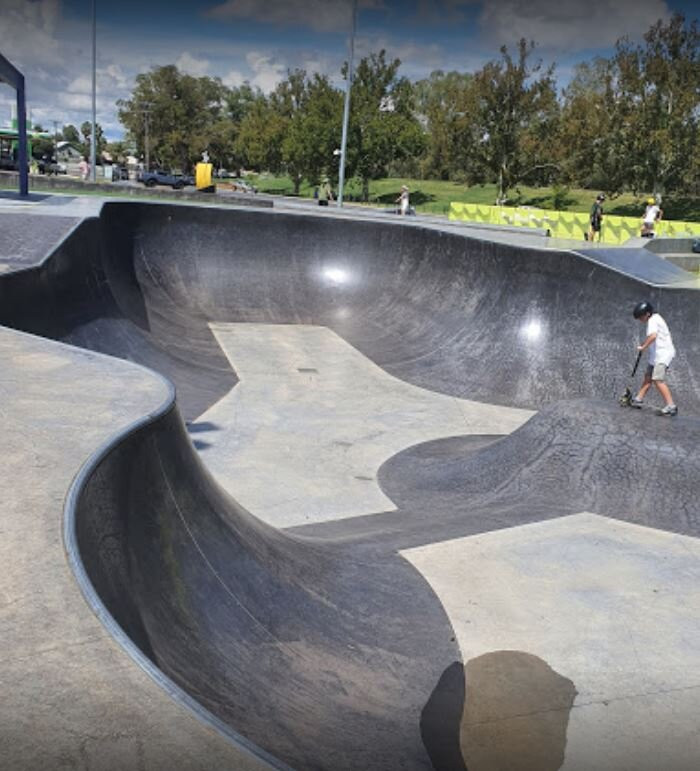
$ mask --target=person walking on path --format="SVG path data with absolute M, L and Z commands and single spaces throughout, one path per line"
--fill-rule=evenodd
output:
M 399 209 L 399 214 L 406 216 L 409 212 L 409 189 L 407 185 L 402 185 L 401 190 L 400 196 L 396 199 L 395 203 L 400 204 Z
M 650 197 L 647 201 L 646 209 L 642 219 L 641 237 L 653 238 L 655 234 L 654 230 L 656 222 L 657 222 L 662 218 L 663 214 L 660 203 L 657 199 Z
M 598 240 L 600 243 L 601 237 L 601 232 L 603 213 L 603 203 L 605 199 L 605 195 L 601 193 L 597 196 L 591 209 L 589 230 L 587 236 L 587 240 L 591 242 L 595 241 L 595 234 L 598 233 Z
M 637 304 L 633 311 L 634 318 L 641 322 L 646 324 L 646 338 L 642 344 L 638 346 L 638 352 L 648 351 L 648 363 L 643 383 L 637 396 L 630 401 L 631 407 L 642 408 L 644 398 L 653 383 L 665 401 L 665 405 L 657 414 L 671 417 L 677 415 L 678 411 L 666 381 L 667 371 L 676 353 L 671 334 L 665 321 L 661 315 L 655 312 L 652 304 L 646 300 Z

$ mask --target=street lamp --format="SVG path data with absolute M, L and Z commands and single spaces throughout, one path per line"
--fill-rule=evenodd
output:
M 357 14 L 358 0 L 353 0 L 352 25 L 352 30 L 350 40 L 350 51 L 347 76 L 347 82 L 344 106 L 341 147 L 339 152 L 340 158 L 338 202 L 339 207 L 343 207 L 343 196 L 345 173 L 348 124 L 349 120 L 350 98 L 353 75 L 354 41 L 357 23 Z
M 90 147 L 90 167 L 91 171 L 90 176 L 92 182 L 96 182 L 96 0 L 92 0 L 92 123 Z
M 144 103 L 141 109 L 144 120 L 144 139 L 145 161 L 145 171 L 150 171 L 149 148 L 149 118 L 152 105 L 149 103 Z
M 54 133 L 54 159 L 55 163 L 58 163 L 58 140 L 57 135 L 58 137 L 57 131 L 58 121 L 53 119 Z

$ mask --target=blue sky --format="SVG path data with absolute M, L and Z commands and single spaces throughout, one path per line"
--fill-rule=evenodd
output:
M 220 76 L 229 86 L 248 81 L 268 93 L 291 67 L 326 73 L 340 85 L 339 69 L 347 54 L 352 0 L 97 0 L 98 86 L 98 119 L 111 139 L 122 136 L 114 102 L 130 95 L 135 75 L 154 66 L 173 63 L 190 74 Z M 402 61 L 401 73 L 415 80 L 436 69 L 473 71 L 497 56 L 500 45 L 513 45 L 521 36 L 536 41 L 544 64 L 555 62 L 559 87 L 565 86 L 577 62 L 598 55 L 609 55 L 619 36 L 638 41 L 653 22 L 680 10 L 689 20 L 700 16 L 697 0 L 403 0 L 360 0 L 356 48 L 359 56 L 384 48 Z M 91 116 L 91 0 L 0 0 L 0 51 L 25 73 L 32 120 L 52 127 L 52 122 L 80 124 Z M 14 95 L 8 87 L 0 85 L 0 124 L 8 123 Z

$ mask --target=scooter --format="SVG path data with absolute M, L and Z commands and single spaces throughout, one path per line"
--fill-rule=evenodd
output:
M 619 400 L 620 405 L 624 407 L 630 407 L 632 401 L 633 395 L 631 390 L 628 385 Z M 640 350 L 637 355 L 636 359 L 630 378 L 634 378 L 640 362 L 642 354 L 642 351 Z

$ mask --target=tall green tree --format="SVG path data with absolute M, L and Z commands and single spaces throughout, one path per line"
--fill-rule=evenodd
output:
M 608 60 L 599 57 L 589 62 L 581 62 L 576 66 L 573 77 L 564 92 L 558 138 L 555 144 L 557 161 L 562 169 L 562 177 L 566 182 L 584 187 L 598 187 L 612 194 L 620 179 L 621 163 L 615 169 L 615 156 L 609 153 L 611 131 L 616 130 L 613 121 L 612 69 Z
M 238 133 L 235 143 L 235 151 L 246 167 L 260 171 L 265 170 L 275 173 L 283 171 L 283 160 L 282 145 L 287 127 L 287 120 L 276 108 L 270 99 L 260 94 L 253 103 L 240 124 Z
M 386 61 L 386 51 L 382 50 L 361 60 L 354 76 L 351 91 L 351 111 L 346 166 L 347 170 L 361 179 L 363 200 L 367 201 L 369 197 L 369 181 L 385 175 L 389 164 L 406 158 L 419 156 L 424 150 L 426 143 L 424 132 L 416 116 L 412 86 L 406 78 L 397 76 L 401 60 Z M 344 68 L 344 76 L 347 77 L 347 64 Z
M 429 77 L 414 84 L 415 108 L 419 119 L 426 131 L 426 150 L 422 165 L 422 175 L 430 178 L 449 179 L 459 173 L 461 162 L 461 145 L 460 130 L 464 124 L 464 119 L 470 106 L 469 91 L 472 80 L 472 74 L 453 71 L 445 73 L 441 69 L 431 73 Z
M 616 105 L 619 116 L 629 128 L 628 142 L 623 146 L 630 160 L 626 182 L 634 190 L 661 192 L 690 190 L 693 185 L 693 170 L 691 161 L 695 156 L 700 126 L 700 31 L 696 20 L 688 24 L 682 14 L 675 14 L 667 24 L 659 20 L 645 35 L 643 45 L 633 46 L 626 40 L 619 41 L 612 62 L 617 86 Z
M 278 115 L 278 119 L 283 127 L 282 132 L 282 162 L 285 170 L 292 180 L 294 185 L 294 192 L 298 195 L 303 175 L 303 157 L 293 150 L 294 146 L 287 141 L 292 125 L 298 125 L 302 119 L 307 100 L 307 75 L 304 69 L 296 69 L 287 73 L 287 77 L 279 83 L 275 90 L 270 94 L 270 104 L 272 108 Z
M 300 181 L 304 178 L 312 184 L 318 184 L 324 173 L 328 173 L 334 160 L 334 150 L 339 147 L 342 128 L 342 118 L 343 100 L 342 94 L 332 86 L 325 75 L 314 74 L 311 78 L 305 78 L 299 106 L 291 115 L 283 142 L 283 161 L 295 184 L 295 191 L 298 195 Z
M 150 72 L 137 75 L 131 99 L 118 101 L 120 122 L 127 128 L 129 139 L 135 143 L 140 154 L 145 156 L 146 120 L 148 124 L 149 149 L 151 160 L 161 166 L 190 170 L 208 147 L 210 137 L 208 133 L 214 123 L 225 115 L 227 90 L 218 78 L 196 77 L 182 73 L 173 65 L 154 67 Z
M 91 155 L 91 147 L 92 125 L 91 121 L 86 121 L 81 124 L 82 141 L 81 144 L 82 153 L 86 159 L 90 159 Z M 102 152 L 106 149 L 107 141 L 100 123 L 96 123 L 96 157 L 98 164 L 101 157 Z
M 464 134 L 466 156 L 468 160 L 467 177 L 472 182 L 495 181 L 499 182 L 499 200 L 504 200 L 508 190 L 521 181 L 542 181 L 544 171 L 555 169 L 553 144 L 558 120 L 559 107 L 554 77 L 554 65 L 544 70 L 541 63 L 529 64 L 535 45 L 520 39 L 516 58 L 511 57 L 505 45 L 501 49 L 501 58 L 488 63 L 474 75 L 471 113 L 467 119 Z
M 63 126 L 62 135 L 63 140 L 71 143 L 77 145 L 81 144 L 81 139 L 80 134 L 77 128 L 72 124 L 68 124 Z

